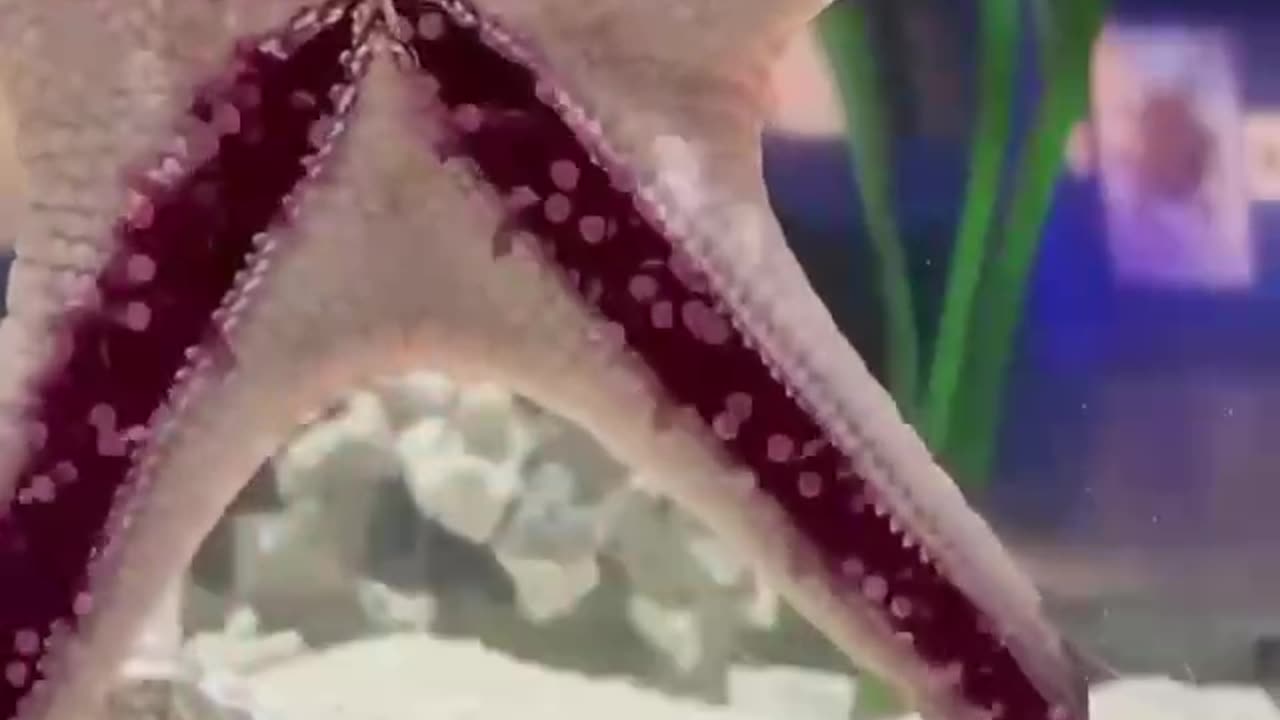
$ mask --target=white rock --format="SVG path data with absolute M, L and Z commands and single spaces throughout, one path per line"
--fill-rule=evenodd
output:
M 1279 720 L 1280 714 L 1261 688 L 1224 685 L 1198 687 L 1159 677 L 1127 678 L 1102 685 L 1094 690 L 1091 705 L 1094 720 Z
M 628 616 L 633 626 L 648 643 L 661 652 L 682 672 L 692 672 L 701 660 L 703 652 L 703 639 L 700 625 L 696 614 L 689 610 L 665 607 L 643 595 L 633 594 L 628 599 Z
M 395 443 L 396 450 L 404 462 L 412 462 L 445 456 L 458 456 L 466 454 L 465 443 L 461 433 L 451 425 L 447 417 L 429 417 L 416 420 L 406 427 L 398 436 Z
M 230 611 L 227 616 L 224 627 L 224 634 L 235 639 L 250 639 L 257 636 L 260 628 L 260 620 L 252 607 L 241 605 Z
M 759 667 L 735 666 L 729 670 L 729 702 L 732 707 L 757 717 L 793 720 L 848 720 L 856 699 L 856 681 L 847 675 L 804 668 L 785 666 Z
M 599 508 L 578 502 L 576 489 L 577 481 L 572 471 L 558 463 L 542 463 L 528 476 L 508 518 L 494 542 L 495 551 L 506 556 L 543 560 L 565 564 L 578 563 L 595 556 L 601 546 Z
M 404 593 L 379 582 L 364 580 L 358 584 L 358 601 L 376 630 L 383 631 L 423 631 L 430 628 L 436 617 L 437 609 L 435 598 L 426 593 Z
M 287 503 L 309 497 L 321 497 L 337 503 L 352 493 L 359 493 L 368 489 L 360 486 L 379 480 L 396 477 L 400 471 L 399 459 L 394 450 L 395 439 L 387 415 L 377 397 L 373 393 L 361 392 L 350 396 L 342 410 L 330 417 L 314 423 L 299 434 L 275 459 L 277 487 Z
M 331 510 L 330 506 L 312 501 L 296 503 L 288 513 L 243 513 L 232 520 L 232 536 L 234 559 L 232 587 L 240 596 L 256 602 L 269 597 L 319 596 L 341 591 L 354 582 L 355 571 L 343 557 L 338 540 L 324 522 L 325 513 Z
M 477 385 L 461 389 L 453 414 L 443 418 L 428 418 L 414 423 L 401 433 L 395 446 L 405 467 L 405 479 L 415 503 L 423 515 L 435 519 L 452 532 L 474 542 L 486 543 L 491 540 L 510 503 L 522 487 L 522 467 L 537 443 L 509 392 L 495 385 Z
M 515 468 L 470 456 L 435 457 L 405 453 L 406 463 L 406 480 L 412 497 L 421 513 L 436 520 L 453 533 L 477 543 L 487 543 L 493 536 L 509 504 L 520 486 L 520 478 Z
M 732 586 L 745 579 L 748 568 L 739 556 L 735 554 L 716 537 L 705 533 L 695 533 L 688 540 L 690 553 L 707 574 L 711 581 L 722 586 Z
M 286 631 L 253 638 L 243 638 L 223 633 L 200 633 L 190 638 L 183 649 L 183 656 L 203 669 L 221 673 L 243 673 L 256 671 L 302 655 L 307 651 L 307 644 L 297 632 Z
M 478 384 L 462 388 L 452 418 L 453 424 L 463 436 L 468 454 L 485 458 L 497 463 L 507 462 L 516 457 L 523 457 L 531 448 L 531 434 L 517 408 L 512 394 L 503 387 L 492 384 Z
M 592 591 L 600 581 L 599 567 L 593 555 L 567 564 L 544 559 L 508 556 L 500 553 L 497 558 L 515 584 L 518 606 L 523 616 L 535 623 L 546 622 L 568 614 L 576 607 L 580 600 Z
M 375 384 L 374 391 L 381 399 L 392 427 L 399 432 L 424 417 L 442 417 L 451 412 L 458 397 L 458 386 L 446 376 L 438 373 L 421 371 L 410 373 L 402 377 L 383 380 Z

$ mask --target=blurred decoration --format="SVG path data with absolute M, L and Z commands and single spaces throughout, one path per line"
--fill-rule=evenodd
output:
M 1280 202 L 1280 111 L 1256 111 L 1244 115 L 1244 151 L 1249 197 L 1256 202 Z
M 924 321 L 917 313 L 918 288 L 914 288 L 896 211 L 893 109 L 903 103 L 890 78 L 895 63 L 906 66 L 883 41 L 888 18 L 922 17 L 926 2 L 898 0 L 865 0 L 834 4 L 820 20 L 818 32 L 838 84 L 847 128 L 847 143 L 857 177 L 865 225 L 876 257 L 878 290 L 885 311 L 886 380 L 905 416 L 919 427 L 929 443 L 970 494 L 979 491 L 991 475 L 1005 379 L 1041 234 L 1066 157 L 1068 138 L 1088 109 L 1091 51 L 1105 12 L 1103 0 L 976 0 L 977 32 L 976 92 L 964 202 L 956 226 L 934 343 L 922 343 Z M 1028 41 L 1038 50 L 1038 97 L 1030 127 L 1016 133 L 1014 121 L 1020 58 Z M 887 688 L 875 682 L 860 683 L 859 717 L 876 717 L 896 711 L 899 705 Z M 927 24 L 916 20 L 917 35 Z M 921 347 L 933 349 L 926 358 Z
M 1249 227 L 1249 200 L 1241 132 L 1243 110 L 1235 48 L 1228 32 L 1221 28 L 1110 25 L 1102 35 L 1096 51 L 1093 90 L 1093 132 L 1108 224 L 1108 247 L 1118 284 L 1215 290 L 1249 290 L 1257 283 L 1256 254 Z

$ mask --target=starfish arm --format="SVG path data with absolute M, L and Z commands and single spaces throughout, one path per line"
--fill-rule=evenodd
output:
M 1088 712 L 1072 653 L 1043 618 L 1039 593 L 1009 557 L 985 522 L 968 508 L 956 485 L 947 477 L 836 328 L 786 244 L 770 210 L 763 183 L 759 143 L 767 83 L 761 77 L 778 50 L 768 30 L 778 26 L 792 33 L 807 14 L 778 7 L 756 27 L 767 41 L 754 44 L 733 26 L 734 9 L 712 3 L 696 6 L 697 22 L 677 13 L 648 14 L 627 2 L 602 2 L 591 24 L 551 21 L 571 3 L 549 0 L 515 24 L 529 41 L 546 52 L 546 74 L 579 91 L 590 118 L 586 134 L 598 129 L 672 222 L 673 234 L 686 236 L 681 246 L 706 274 L 745 331 L 845 454 L 856 458 L 885 508 L 912 536 L 950 568 L 946 575 L 974 601 L 1043 692 L 1073 715 Z M 937 681 L 884 644 L 869 641 L 839 597 L 829 591 L 792 593 L 792 599 L 852 655 L 884 665 L 918 690 Z M 622 37 L 639 27 L 671 42 Z M 677 495 L 688 485 L 670 488 Z
M 759 177 L 762 74 L 775 42 L 823 3 L 673 2 L 659 11 L 635 4 L 489 1 L 476 31 L 473 5 L 451 2 L 392 2 L 402 69 L 375 60 L 354 112 L 309 112 L 335 94 L 289 91 L 297 83 L 319 82 L 314 68 L 341 59 L 323 43 L 286 42 L 280 57 L 309 57 L 276 81 L 285 85 L 258 104 L 235 105 L 252 122 L 221 126 L 210 106 L 194 105 L 203 122 L 223 127 L 214 156 L 171 168 L 185 180 L 158 189 L 122 180 L 117 171 L 152 152 L 202 78 L 226 55 L 232 36 L 281 24 L 292 3 L 161 4 L 162 11 L 105 12 L 106 2 L 87 5 L 120 40 L 100 63 L 83 59 L 85 18 L 51 2 L 19 2 L 42 52 L 21 53 L 60 61 L 40 94 L 36 84 L 10 80 L 29 204 L 14 275 L 14 315 L 0 326 L 5 355 L 18 359 L 5 375 L 9 465 L 0 468 L 0 488 L 8 491 L 0 572 L 44 587 L 58 573 L 33 569 L 31 556 L 60 547 L 51 536 L 18 532 L 51 520 L 96 529 L 67 559 L 50 605 L 62 614 L 15 626 L 32 605 L 5 606 L 0 632 L 12 634 L 8 696 L 42 701 L 25 705 L 23 720 L 77 718 L 89 706 L 149 604 L 180 570 L 252 469 L 280 442 L 300 414 L 379 374 L 428 365 L 464 378 L 500 380 L 593 429 L 620 456 L 752 555 L 790 598 L 851 655 L 884 667 L 939 718 L 982 718 L 1003 708 L 1022 718 L 1087 718 L 1066 651 L 1041 617 L 1035 589 L 1019 574 L 840 336 L 789 252 L 769 209 Z M 104 465 L 94 482 L 117 484 L 124 492 L 100 497 L 88 516 L 73 490 L 50 497 L 50 484 L 69 473 L 49 448 L 66 454 L 89 425 L 101 456 L 119 457 L 123 408 L 89 402 L 82 418 L 48 413 L 57 388 L 161 387 L 152 412 L 129 420 L 142 431 L 126 461 Z M 64 341 L 68 322 L 103 329 L 100 305 L 84 314 L 85 278 L 102 294 L 127 300 L 123 282 L 169 288 L 141 309 L 126 301 L 112 319 L 138 334 L 129 343 L 166 339 L 155 332 L 178 307 L 184 314 L 169 339 L 194 352 L 173 374 L 131 373 L 96 348 Z M 241 224 L 260 179 L 237 163 L 241 147 L 263 128 L 272 142 L 259 146 L 268 170 L 280 152 L 308 169 L 309 188 L 295 198 L 284 186 L 266 188 L 294 220 Z M 318 150 L 288 156 L 289 140 L 309 118 L 327 139 L 350 126 L 324 172 Z M 518 83 L 467 81 L 449 69 L 457 58 Z M 101 551 L 111 562 L 82 582 L 76 571 Z M 170 227 L 188 214 L 222 207 L 225 217 Z M 199 28 L 211 42 L 195 58 L 183 41 Z M 524 163 L 505 160 L 541 148 L 567 154 Z M 175 253 L 136 261 L 140 242 Z M 649 248 L 651 256 L 616 254 L 613 248 Z M 130 62 L 147 62 L 158 72 L 139 74 Z
M 230 276 L 254 234 L 236 226 L 256 191 L 286 192 L 298 158 L 234 148 L 252 142 L 251 134 L 310 119 L 309 108 L 287 109 L 237 93 L 275 83 L 301 91 L 335 89 L 331 81 L 281 66 L 271 54 L 290 55 L 289 45 L 332 30 L 332 18 L 296 14 L 299 3 L 202 4 L 18 2 L 12 5 L 17 32 L 3 65 L 3 102 L 13 121 L 26 189 L 7 315 L 0 327 L 0 585 L 0 645 L 6 648 L 0 692 L 0 717 L 81 717 L 111 674 L 141 616 L 176 571 L 173 561 L 195 550 L 190 528 L 182 527 L 226 482 L 182 496 L 178 507 L 165 506 L 168 481 L 157 478 L 158 493 L 142 492 L 151 476 L 140 448 L 175 442 L 183 423 L 165 421 L 193 391 L 180 379 L 219 354 L 195 351 L 223 292 L 209 277 Z M 127 527 L 138 517 L 143 540 L 152 532 L 176 540 L 174 549 L 131 543 Z M 231 53 L 233 40 L 275 27 L 262 46 Z M 240 204 L 231 223 L 217 217 L 219 203 Z M 248 455 L 227 454 L 231 473 L 244 471 L 236 458 L 253 457 L 251 440 Z M 254 170 L 264 184 L 227 182 Z M 161 517 L 167 529 L 151 531 L 144 517 Z M 136 499 L 156 512 L 132 508 Z
M 101 269 L 110 243 L 109 229 L 131 199 L 131 183 L 142 170 L 138 165 L 166 149 L 179 154 L 183 149 L 160 147 L 162 140 L 178 141 L 172 123 L 192 93 L 192 84 L 222 63 L 234 38 L 280 25 L 302 4 L 296 0 L 275 0 L 256 4 L 115 2 L 107 0 L 80 3 L 3 0 L 4 23 L 0 30 L 0 162 L 12 154 L 13 170 L 5 175 L 20 187 L 22 206 L 13 219 L 18 257 L 9 291 L 11 336 L 21 325 L 45 323 L 62 311 L 81 284 Z M 20 385 L 38 362 L 39 349 L 27 347 L 4 381 Z

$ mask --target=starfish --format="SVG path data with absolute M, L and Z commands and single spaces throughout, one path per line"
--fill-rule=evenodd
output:
M 1088 700 L 1071 651 L 1043 616 L 1039 595 L 924 447 L 837 329 L 788 249 L 766 199 L 758 153 L 770 61 L 829 0 L 330 0 L 0 0 L 0 105 L 12 115 L 25 192 L 7 316 L 0 335 L 0 719 L 69 720 L 91 712 L 147 609 L 185 564 L 244 482 L 305 414 L 377 376 L 427 366 L 467 381 L 498 381 L 579 423 L 754 561 L 789 599 L 852 658 L 893 678 L 928 717 L 942 719 L 1085 720 Z

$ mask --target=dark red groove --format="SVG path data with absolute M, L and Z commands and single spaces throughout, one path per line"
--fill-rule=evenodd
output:
M 864 499 L 868 481 L 847 470 L 852 462 L 828 441 L 828 432 L 774 380 L 764 360 L 722 316 L 709 316 L 718 301 L 704 281 L 687 282 L 672 240 L 637 211 L 633 194 L 616 189 L 600 158 L 537 92 L 538 78 L 532 69 L 486 43 L 477 26 L 453 20 L 447 10 L 473 11 L 468 3 L 425 0 L 397 0 L 395 6 L 411 27 L 432 27 L 431 39 L 419 33 L 405 43 L 420 69 L 439 81 L 439 112 L 433 119 L 447 131 L 446 152 L 469 158 L 496 195 L 504 201 L 515 193 L 544 200 L 559 192 L 570 199 L 572 210 L 569 220 L 541 201 L 512 211 L 508 223 L 541 239 L 543 254 L 559 267 L 566 281 L 606 319 L 622 326 L 627 346 L 649 364 L 671 400 L 694 409 L 707 426 L 737 431 L 722 435 L 725 451 L 757 475 L 759 491 L 773 499 L 824 559 L 826 573 L 853 593 L 863 593 L 866 578 L 874 576 L 888 582 L 882 615 L 896 633 L 909 634 L 918 654 L 937 667 L 957 664 L 964 669 L 958 690 L 977 706 L 1003 709 L 1005 719 L 1044 720 L 1051 716 L 1047 702 L 1005 646 L 982 630 L 981 613 L 957 587 L 910 549 Z M 752 397 L 751 419 L 726 423 L 729 398 L 741 392 Z M 558 161 L 570 161 L 579 173 L 571 192 L 557 186 L 549 169 Z M 587 240 L 579 221 L 587 216 L 603 218 L 613 235 L 595 243 Z M 480 128 L 458 119 L 461 108 L 480 109 Z M 702 340 L 684 326 L 686 313 L 701 330 Z M 662 328 L 667 312 L 658 303 L 670 303 L 673 329 Z M 821 486 L 819 498 L 811 497 L 815 475 Z M 864 571 L 848 573 L 850 558 Z M 780 463 L 787 441 L 793 448 Z M 433 31 L 443 22 L 447 29 L 442 35 Z
M 167 182 L 139 177 L 134 186 L 155 208 L 149 224 L 142 213 L 116 227 L 113 256 L 95 283 L 100 303 L 67 314 L 60 328 L 70 342 L 62 364 L 50 369 L 37 388 L 31 420 L 46 429 L 43 445 L 36 444 L 18 476 L 14 498 L 0 510 L 0 718 L 13 718 L 37 681 L 46 675 L 51 639 L 76 628 L 88 590 L 86 565 L 104 549 L 112 507 L 134 489 L 132 448 L 110 439 L 100 448 L 100 433 L 147 426 L 168 396 L 189 349 L 214 340 L 219 331 L 212 318 L 254 252 L 254 237 L 277 222 L 283 204 L 305 176 L 304 160 L 316 154 L 307 136 L 314 121 L 335 111 L 334 89 L 352 85 L 355 65 L 343 53 L 358 44 L 354 2 L 330 3 L 325 10 L 346 6 L 342 17 L 326 25 L 274 33 L 287 55 L 277 58 L 253 45 L 238 50 L 231 68 L 190 102 L 184 126 L 215 123 L 222 136 L 194 135 L 197 158 Z M 109 407 L 114 417 L 93 408 Z

